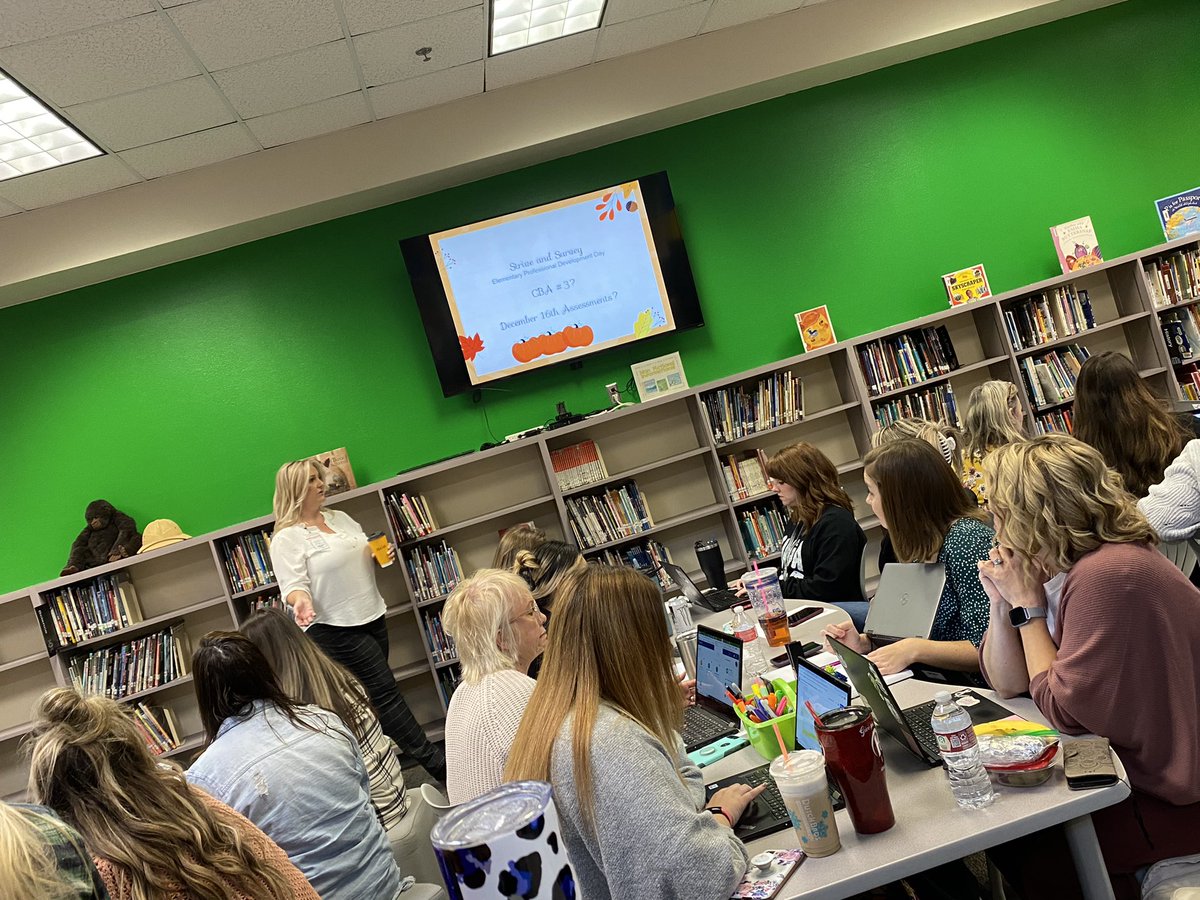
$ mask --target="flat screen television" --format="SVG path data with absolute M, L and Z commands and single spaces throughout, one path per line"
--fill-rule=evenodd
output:
M 667 333 L 700 326 L 704 323 L 667 176 L 661 172 L 623 183 L 451 229 L 401 240 L 400 244 L 444 395 L 448 397 L 509 377 Z

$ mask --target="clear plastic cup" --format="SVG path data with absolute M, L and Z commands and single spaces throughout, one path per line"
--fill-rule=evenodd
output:
M 787 809 L 801 846 L 807 855 L 816 858 L 832 855 L 842 848 L 830 797 L 825 769 L 825 758 L 820 752 L 809 750 L 797 750 L 776 758 L 771 764 L 769 769 Z

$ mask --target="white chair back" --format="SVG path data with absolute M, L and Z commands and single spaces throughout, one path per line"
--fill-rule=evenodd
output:
M 1197 550 L 1195 541 L 1190 539 L 1172 542 L 1162 542 L 1158 545 L 1161 552 L 1178 568 L 1186 575 L 1190 575 L 1197 562 Z

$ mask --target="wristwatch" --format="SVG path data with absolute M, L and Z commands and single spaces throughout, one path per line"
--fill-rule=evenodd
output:
M 1046 608 L 1028 607 L 1015 607 L 1009 610 L 1010 623 L 1016 628 L 1020 628 L 1035 619 L 1046 619 L 1048 614 Z

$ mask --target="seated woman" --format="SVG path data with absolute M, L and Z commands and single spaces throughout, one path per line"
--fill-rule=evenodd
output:
M 748 853 L 731 828 L 761 789 L 738 785 L 721 790 L 706 803 L 703 776 L 687 759 L 679 734 L 681 710 L 660 592 L 653 582 L 631 569 L 593 565 L 574 575 L 558 595 L 542 673 L 528 705 L 538 713 L 524 716 L 505 769 L 506 780 L 538 779 L 552 783 L 564 841 L 575 872 L 580 896 L 593 900 L 634 897 L 677 897 L 692 900 L 726 900 L 746 870 Z
M 280 609 L 265 609 L 254 613 L 239 630 L 263 653 L 284 693 L 297 704 L 317 706 L 336 715 L 355 737 L 369 776 L 371 803 L 382 826 L 387 833 L 398 863 L 403 862 L 401 845 L 410 831 L 401 825 L 407 810 L 405 785 L 395 743 L 384 735 L 364 687 L 348 670 L 332 660 Z
M 517 553 L 521 551 L 531 551 L 535 550 L 547 541 L 547 536 L 542 529 L 531 523 L 521 523 L 508 528 L 502 535 L 493 559 L 492 569 L 510 570 L 515 562 Z
M 972 498 L 939 453 L 923 441 L 911 439 L 888 443 L 871 451 L 865 459 L 864 475 L 869 506 L 890 533 L 899 563 L 943 563 L 946 577 L 929 639 L 907 638 L 875 649 L 850 621 L 828 627 L 824 632 L 857 651 L 867 653 L 885 675 L 919 664 L 952 672 L 978 673 L 979 668 L 978 647 L 987 629 L 989 602 L 979 580 L 977 562 L 987 558 L 996 536 Z
M 106 698 L 85 698 L 70 689 L 58 688 L 45 693 L 34 710 L 29 791 L 37 803 L 54 809 L 82 838 L 112 898 L 119 900 L 149 897 L 243 897 L 317 900 L 317 894 L 280 848 L 251 822 L 205 793 L 190 787 L 177 765 L 154 758 L 126 708 Z
M 525 673 L 546 645 L 545 618 L 524 580 L 510 572 L 486 568 L 460 584 L 449 597 L 443 609 L 443 627 L 454 640 L 462 667 L 462 680 L 453 693 L 446 716 L 447 789 L 450 802 L 457 804 L 470 800 L 500 785 L 512 742 L 536 682 Z
M 1098 451 L 1067 435 L 1048 435 L 996 450 L 989 468 L 999 547 L 978 568 L 992 602 L 992 623 L 982 650 L 985 676 L 1003 697 L 1028 690 L 1047 722 L 1067 734 L 1091 733 L 1108 738 L 1124 764 L 1134 794 L 1128 800 L 1091 814 L 1118 897 L 1138 897 L 1133 871 L 1161 859 L 1200 852 L 1200 594 L 1154 546 L 1155 533 Z M 1048 574 L 1066 572 L 1057 609 L 1050 609 L 1040 585 Z M 1057 889 L 1056 899 L 1074 895 Z
M 0 802 L 0 834 L 4 834 L 4 852 L 0 852 L 0 896 L 8 900 L 108 900 L 109 894 L 78 833 L 47 808 L 26 804 L 11 804 Z
M 1138 507 L 1163 541 L 1180 541 L 1195 537 L 1200 528 L 1200 440 L 1192 440 L 1187 443 L 1181 452 L 1166 469 L 1162 481 L 1149 487 L 1147 495 L 1138 501 Z
M 547 540 L 531 551 L 521 550 L 516 553 L 512 570 L 526 582 L 544 616 L 549 619 L 558 591 L 571 574 L 586 567 L 587 563 L 575 545 L 555 540 Z M 540 655 L 533 660 L 528 670 L 530 677 L 537 679 L 542 660 Z
M 206 749 L 186 774 L 189 782 L 248 817 L 279 845 L 325 900 L 355 900 L 366 897 L 391 899 L 400 895 L 402 878 L 370 802 L 368 775 L 356 743 L 348 728 L 334 715 L 315 706 L 300 706 L 285 695 L 262 653 L 243 634 L 214 631 L 203 638 L 193 658 L 194 685 L 207 742 Z
M 964 484 L 975 496 L 980 507 L 988 506 L 987 480 L 984 472 L 985 460 L 994 449 L 1025 438 L 1022 425 L 1024 417 L 1016 385 L 1010 382 L 992 380 L 978 385 L 971 392 L 964 410 L 964 460 L 962 474 Z
M 780 498 L 794 524 L 783 543 L 780 563 L 782 592 L 785 598 L 807 599 L 836 604 L 846 610 L 857 627 L 863 627 L 868 604 L 862 589 L 862 561 L 867 538 L 854 517 L 852 500 L 840 484 L 836 467 L 823 452 L 810 443 L 801 442 L 780 451 L 769 458 L 766 467 L 769 488 Z

